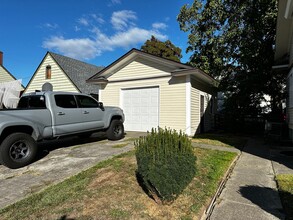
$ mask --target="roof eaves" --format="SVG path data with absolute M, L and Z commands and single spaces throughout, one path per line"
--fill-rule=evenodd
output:
M 176 67 L 178 69 L 192 69 L 194 68 L 186 64 L 183 64 L 183 63 L 172 60 L 162 57 L 157 56 L 140 50 L 136 50 L 137 53 L 141 56 L 149 58 L 153 60 L 155 60 L 165 64 L 172 65 Z
M 33 79 L 37 73 L 37 72 L 39 69 L 41 65 L 42 64 L 49 53 L 48 50 L 40 63 L 36 69 L 34 73 L 28 83 L 25 89 L 24 93 L 26 93 L 27 88 L 29 87 Z
M 86 81 L 90 82 L 101 76 L 108 78 L 112 75 L 119 69 L 127 63 L 132 61 L 133 60 L 137 57 L 143 57 L 152 60 L 156 62 L 159 62 L 165 65 L 173 65 L 176 71 L 177 70 L 189 70 L 194 68 L 190 66 L 185 64 L 164 58 L 156 56 L 152 54 L 147 53 L 137 49 L 133 48 L 125 54 L 115 61 L 93 76 Z
M 187 70 L 178 70 L 171 73 L 171 75 L 175 77 L 180 76 L 192 75 L 199 79 L 199 80 L 203 81 L 208 84 L 213 86 L 214 87 L 218 87 L 219 85 L 219 81 L 215 79 L 203 71 L 199 69 L 195 68 Z
M 110 69 L 115 68 L 116 65 L 128 57 L 136 51 L 138 50 L 134 48 L 132 49 L 122 56 L 113 62 L 109 65 L 107 66 L 96 74 L 89 78 L 87 81 L 90 82 L 93 80 L 95 80 L 95 78 L 99 78 L 99 77 L 103 76 L 107 78 L 111 75 L 112 75 L 111 73 L 109 74 Z
M 97 78 L 89 80 L 90 79 L 86 80 L 86 83 L 97 84 L 107 84 L 109 81 L 104 77 L 100 77 L 98 78 Z

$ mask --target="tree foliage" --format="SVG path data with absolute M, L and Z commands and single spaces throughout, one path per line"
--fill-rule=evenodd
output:
M 141 48 L 142 51 L 161 57 L 175 61 L 180 62 L 180 60 L 182 57 L 180 48 L 175 46 L 170 40 L 168 40 L 164 42 L 160 41 L 153 36 L 152 35 L 151 39 L 147 40 Z
M 192 52 L 190 59 L 190 64 L 205 71 L 214 77 L 220 80 L 220 89 L 226 92 L 227 99 L 226 104 L 226 110 L 241 115 L 247 114 L 254 115 L 260 114 L 261 110 L 260 104 L 265 93 L 272 97 L 272 108 L 276 109 L 282 96 L 281 92 L 283 82 L 285 77 L 277 73 L 272 73 L 272 67 L 274 63 L 274 51 L 277 11 L 277 0 L 209 0 L 205 1 L 195 0 L 192 5 L 183 5 L 177 18 L 182 31 L 189 32 L 187 52 Z

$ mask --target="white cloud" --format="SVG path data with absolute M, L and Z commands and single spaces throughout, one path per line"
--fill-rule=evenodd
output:
M 92 59 L 106 51 L 112 51 L 118 48 L 129 49 L 133 47 L 140 47 L 146 40 L 151 38 L 152 35 L 158 39 L 163 41 L 167 39 L 167 35 L 161 32 L 167 28 L 167 25 L 163 23 L 154 23 L 150 29 L 140 28 L 132 22 L 137 19 L 135 12 L 129 11 L 119 11 L 112 14 L 111 23 L 113 26 L 113 33 L 109 35 L 109 26 L 107 26 L 107 33 L 104 32 L 101 26 L 105 21 L 98 22 L 98 18 L 103 18 L 99 15 L 91 15 L 86 17 L 91 18 L 96 21 L 95 25 L 87 19 L 89 25 L 84 27 L 82 34 L 88 33 L 88 38 L 65 38 L 62 36 L 53 36 L 47 39 L 43 43 L 43 47 L 48 49 L 57 51 L 60 53 L 70 57 L 83 60 Z M 78 22 L 82 22 L 85 26 L 86 22 L 79 19 Z M 80 30 L 79 26 L 75 26 L 76 31 Z
M 122 3 L 121 0 L 110 0 L 110 4 L 109 2 L 108 7 L 115 6 L 113 5 L 118 5 Z
M 59 27 L 58 24 L 53 23 L 55 24 L 48 23 L 44 23 L 46 24 L 41 25 L 41 27 L 48 28 L 49 29 L 53 29 L 51 30 L 56 29 Z
M 76 26 L 74 28 L 75 31 L 80 31 L 82 29 L 80 27 Z
M 102 17 L 102 15 L 98 14 L 100 15 L 95 14 L 91 14 L 91 16 L 94 20 L 100 24 L 104 24 L 105 22 L 105 21 Z
M 105 20 L 103 19 L 101 14 L 91 14 L 87 15 L 84 15 L 80 18 L 77 21 L 77 25 L 74 27 L 75 31 L 79 31 L 83 28 L 85 27 L 86 28 L 94 27 L 98 25 L 103 25 L 105 22 Z
M 164 30 L 167 29 L 167 25 L 164 23 L 153 23 L 152 26 L 154 29 L 160 29 Z
M 89 25 L 89 21 L 87 19 L 83 17 L 83 18 L 78 19 L 78 23 L 82 25 L 87 26 Z
M 128 28 L 129 26 L 133 26 L 136 25 L 132 22 L 137 19 L 136 13 L 132 11 L 128 10 L 123 10 L 121 11 L 113 12 L 111 19 L 111 23 L 112 23 L 114 29 L 119 30 L 124 30 Z
M 111 0 L 111 3 L 114 4 L 121 4 L 121 0 Z
M 168 37 L 164 35 L 157 32 L 153 30 L 148 30 L 135 27 L 134 27 L 125 32 L 119 32 L 109 38 L 108 38 L 107 42 L 109 42 L 109 45 L 107 46 L 115 47 L 119 47 L 128 48 L 141 43 L 142 44 L 153 35 L 155 35 L 157 38 L 162 40 L 167 38 Z
M 95 43 L 95 42 L 90 39 L 86 38 L 80 39 L 64 39 L 63 37 L 59 37 L 55 36 L 48 39 L 43 42 L 43 47 L 52 50 L 56 49 L 57 50 L 66 56 L 73 57 L 71 58 L 76 58 L 91 59 L 99 55 L 100 53 L 99 49 L 96 48 Z

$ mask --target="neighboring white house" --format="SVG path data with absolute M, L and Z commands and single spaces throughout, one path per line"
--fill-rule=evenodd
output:
M 0 51 L 0 109 L 4 107 L 8 108 L 12 108 L 16 107 L 17 104 L 19 99 L 20 94 L 24 89 L 23 85 L 21 84 L 21 80 L 16 80 L 16 78 L 4 67 L 3 62 L 3 53 L 4 52 Z
M 216 112 L 216 89 L 218 82 L 202 71 L 184 64 L 159 57 L 134 49 L 133 49 L 86 81 L 99 86 L 99 94 L 100 100 L 106 105 L 120 106 L 123 110 L 126 118 L 125 127 L 125 131 L 148 131 L 159 126 L 163 128 L 165 127 L 183 131 L 189 135 L 210 130 L 214 125 L 214 115 Z
M 25 93 L 33 92 L 36 90 L 42 90 L 43 85 L 46 83 L 50 83 L 55 91 L 80 92 L 94 95 L 98 93 L 98 87 L 92 84 L 86 83 L 86 80 L 101 70 L 103 68 L 90 64 L 71 58 L 51 52 L 47 52 L 45 56 L 39 65 L 28 84 L 26 88 Z
M 293 14 L 292 16 L 293 10 L 293 0 L 279 0 L 276 36 L 275 66 L 272 67 L 276 71 L 280 71 L 284 72 L 284 78 L 287 74 L 287 93 L 288 91 L 287 104 L 286 108 L 287 110 L 287 117 L 289 129 L 289 133 L 291 140 L 293 137 L 293 67 L 292 69 L 293 61 Z
M 0 83 L 3 83 L 15 81 L 16 79 L 4 66 L 3 62 L 3 58 L 4 56 L 2 51 L 0 51 Z M 22 90 L 24 90 L 24 87 L 21 85 Z

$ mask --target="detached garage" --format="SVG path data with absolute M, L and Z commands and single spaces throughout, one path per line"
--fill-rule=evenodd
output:
M 163 128 L 165 127 L 183 131 L 189 135 L 193 135 L 196 133 L 207 131 L 213 128 L 214 116 L 216 109 L 216 89 L 218 82 L 208 75 L 200 70 L 181 63 L 176 62 L 159 57 L 134 49 L 127 53 L 116 61 L 108 66 L 86 81 L 88 82 L 99 85 L 99 100 L 103 102 L 105 106 L 118 106 L 123 109 L 125 116 L 125 131 L 148 131 L 159 126 Z

